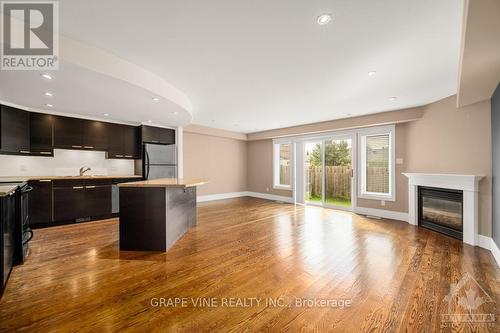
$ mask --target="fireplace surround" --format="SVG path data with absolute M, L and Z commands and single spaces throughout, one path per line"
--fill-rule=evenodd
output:
M 483 176 L 475 175 L 439 174 L 415 173 L 402 173 L 408 178 L 409 216 L 409 223 L 415 225 L 419 225 L 419 187 L 428 187 L 441 189 L 462 191 L 463 200 L 462 201 L 462 238 L 463 242 L 474 246 L 478 245 L 478 232 L 479 210 L 478 206 L 479 196 L 479 183 Z

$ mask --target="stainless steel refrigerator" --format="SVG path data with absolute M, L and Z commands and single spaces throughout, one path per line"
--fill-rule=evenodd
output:
M 143 148 L 142 173 L 144 179 L 177 178 L 177 154 L 176 145 L 148 144 L 144 144 Z

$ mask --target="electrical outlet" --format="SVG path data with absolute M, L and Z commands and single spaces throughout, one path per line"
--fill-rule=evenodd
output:
M 386 203 L 383 199 L 381 202 L 381 206 L 385 206 L 386 204 Z
M 269 192 L 269 187 L 268 188 L 267 186 L 266 191 Z
M 404 164 L 404 159 L 402 158 L 397 158 L 396 160 L 396 164 L 400 165 Z

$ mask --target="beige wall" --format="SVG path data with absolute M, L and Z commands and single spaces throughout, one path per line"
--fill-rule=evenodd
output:
M 370 200 L 358 198 L 358 206 L 404 212 L 408 212 L 408 181 L 401 173 L 406 171 L 412 172 L 450 173 L 483 175 L 487 177 L 480 183 L 480 220 L 479 233 L 486 236 L 491 236 L 491 110 L 490 101 L 482 102 L 456 109 L 456 95 L 420 108 L 421 119 L 396 124 L 396 158 L 403 158 L 403 164 L 396 165 L 396 202 L 386 201 L 383 207 L 380 200 Z M 186 132 L 184 140 L 185 177 L 201 177 L 210 179 L 210 184 L 200 188 L 200 195 L 247 191 L 273 194 L 290 197 L 293 191 L 273 190 L 273 147 L 271 139 L 248 141 L 233 138 Z M 304 132 L 312 126 L 307 125 Z
M 403 158 L 403 164 L 396 166 L 396 202 L 386 201 L 383 207 L 380 200 L 370 200 L 358 198 L 358 206 L 404 212 L 408 212 L 408 181 L 401 173 L 406 171 L 411 172 L 474 174 L 487 176 L 480 184 L 480 222 L 479 233 L 486 236 L 491 236 L 491 121 L 490 117 L 491 109 L 489 101 L 482 102 L 463 108 L 456 109 L 456 95 L 423 107 L 423 114 L 421 119 L 396 125 L 396 158 Z M 272 189 L 273 174 L 272 155 L 272 139 L 248 141 L 248 191 L 267 193 L 269 187 L 269 193 L 287 196 L 292 196 L 291 191 L 277 191 Z
M 196 133 L 184 132 L 184 178 L 205 178 L 209 180 L 209 183 L 198 188 L 198 195 L 205 195 L 246 191 L 247 189 L 247 142 L 242 140 Z
M 423 119 L 406 125 L 406 149 L 407 153 L 406 168 L 409 172 L 427 172 L 469 174 L 483 175 L 487 177 L 481 181 L 479 202 L 480 210 L 480 218 L 479 233 L 486 236 L 491 236 L 491 184 L 492 180 L 491 139 L 491 105 L 489 100 L 458 109 L 456 107 L 456 97 L 453 96 L 429 105 L 425 107 Z
M 284 196 L 292 197 L 292 191 L 282 190 L 277 190 L 273 189 L 273 144 L 271 139 L 265 140 L 251 141 L 247 142 L 248 156 L 248 168 L 247 173 L 248 191 L 254 192 L 267 193 Z

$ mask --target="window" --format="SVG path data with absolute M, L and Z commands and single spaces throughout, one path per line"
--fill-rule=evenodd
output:
M 395 195 L 394 148 L 394 126 L 389 127 L 360 130 L 360 198 L 395 201 Z
M 288 143 L 274 143 L 274 188 L 279 189 L 291 189 L 292 179 L 292 145 L 289 141 Z

